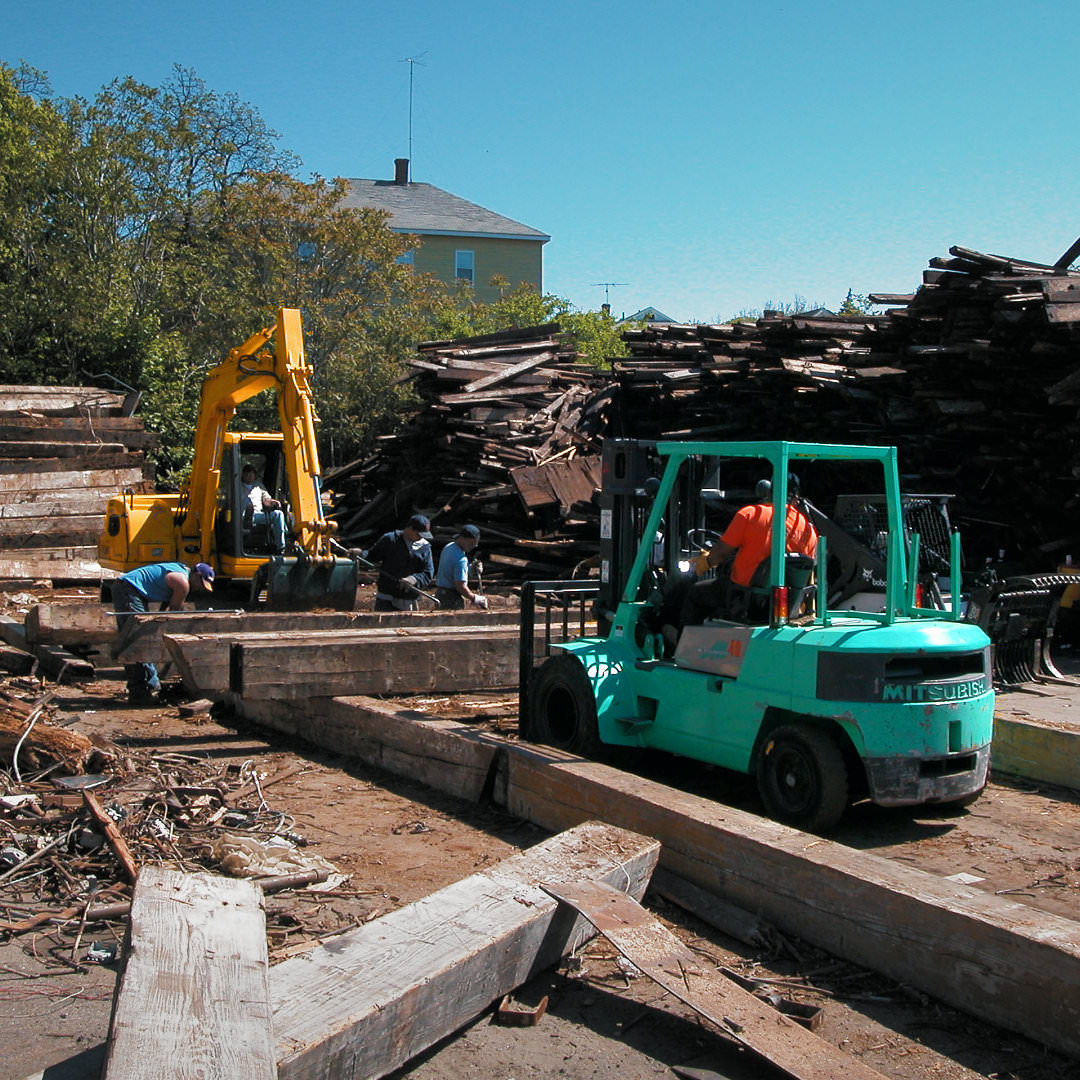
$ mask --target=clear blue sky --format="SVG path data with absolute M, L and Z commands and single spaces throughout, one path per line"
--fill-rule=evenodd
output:
M 174 63 L 194 69 L 210 88 L 250 102 L 304 164 L 304 175 L 391 178 L 394 158 L 409 156 L 409 56 L 421 60 L 413 69 L 412 176 L 546 232 L 544 288 L 583 309 L 598 309 L 608 281 L 616 315 L 652 304 L 680 321 L 711 321 L 798 296 L 836 308 L 848 292 L 907 292 L 917 287 L 928 260 L 955 244 L 1041 262 L 1054 262 L 1080 234 L 1075 61 L 1080 52 L 1080 9 L 1046 0 L 877 0 L 788 3 L 773 0 L 589 3 L 548 0 L 542 3 L 338 0 L 164 3 L 159 0 L 4 0 L 0 59 L 45 70 L 57 95 L 91 97 L 111 79 L 128 75 L 153 86 L 166 81 Z

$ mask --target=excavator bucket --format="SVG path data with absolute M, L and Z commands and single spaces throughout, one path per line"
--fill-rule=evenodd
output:
M 356 563 L 348 559 L 311 560 L 302 556 L 297 558 L 273 557 L 261 568 L 253 583 L 253 599 L 258 599 L 265 590 L 266 607 L 277 610 L 309 610 L 319 608 L 334 610 L 355 610 L 358 579 Z

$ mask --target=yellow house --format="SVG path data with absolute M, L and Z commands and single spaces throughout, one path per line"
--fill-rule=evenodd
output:
M 551 236 L 428 184 L 409 181 L 409 159 L 396 159 L 394 180 L 347 179 L 349 188 L 343 206 L 364 207 L 388 211 L 392 231 L 422 237 L 422 243 L 410 260 L 416 268 L 450 284 L 463 279 L 474 285 L 478 299 L 487 303 L 498 298 L 498 291 L 488 284 L 495 275 L 505 278 L 512 288 L 526 281 L 542 292 L 542 247 Z

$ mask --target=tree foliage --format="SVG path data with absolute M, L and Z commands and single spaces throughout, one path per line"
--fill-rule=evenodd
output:
M 454 338 L 484 335 L 511 328 L 533 326 L 557 321 L 569 347 L 578 351 L 586 362 L 602 369 L 611 359 L 627 356 L 627 347 L 621 336 L 622 329 L 608 312 L 580 312 L 567 301 L 550 294 L 542 294 L 532 285 L 525 283 L 511 289 L 505 279 L 494 277 L 490 285 L 500 289 L 499 299 L 489 303 L 479 302 L 471 285 L 462 282 L 437 316 L 434 328 L 436 337 Z
M 625 350 L 609 315 L 578 312 L 556 297 L 505 285 L 496 303 L 480 304 L 469 286 L 451 290 L 402 261 L 416 240 L 393 232 L 381 212 L 344 207 L 345 182 L 297 180 L 298 163 L 250 104 L 210 89 L 193 71 L 178 66 L 159 88 L 120 78 L 102 88 L 93 100 L 52 98 L 42 73 L 0 64 L 0 382 L 75 383 L 104 381 L 143 392 L 140 414 L 163 439 L 156 463 L 163 483 L 177 483 L 189 463 L 200 387 L 209 369 L 287 306 L 300 307 L 328 464 L 356 457 L 406 419 L 413 404 L 403 374 L 419 340 L 463 336 L 558 320 L 582 354 L 598 365 Z M 272 400 L 252 402 L 237 419 L 237 426 L 277 426 Z

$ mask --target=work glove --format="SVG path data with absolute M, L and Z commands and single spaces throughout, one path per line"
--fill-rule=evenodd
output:
M 488 598 L 485 596 L 478 594 L 473 594 L 472 603 L 477 607 L 483 609 L 487 609 L 489 605 Z
M 694 567 L 694 572 L 696 576 L 701 577 L 711 569 L 711 566 L 708 559 L 709 551 L 702 550 L 695 560 Z
M 404 595 L 411 596 L 418 588 L 417 583 L 417 579 L 415 575 L 408 575 L 400 579 L 400 583 Z

